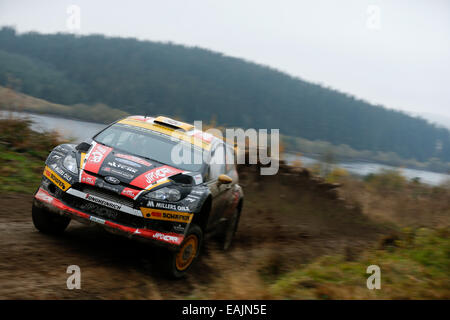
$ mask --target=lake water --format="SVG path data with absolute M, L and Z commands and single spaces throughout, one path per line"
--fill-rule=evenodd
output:
M 90 138 L 107 125 L 101 124 L 67 119 L 44 115 L 39 115 L 23 113 L 13 113 L 16 117 L 29 117 L 33 122 L 32 128 L 37 131 L 45 131 L 54 130 L 60 133 L 63 138 L 71 138 L 75 142 L 80 142 Z M 438 185 L 450 179 L 450 175 L 421 170 L 405 168 L 396 168 L 391 166 L 374 163 L 364 162 L 342 162 L 335 165 L 345 169 L 351 173 L 358 175 L 364 176 L 371 173 L 377 173 L 384 169 L 397 169 L 401 171 L 403 175 L 409 179 L 420 178 L 420 181 L 432 185 Z M 284 154 L 285 158 L 288 163 L 292 163 L 295 159 L 300 159 L 304 166 L 308 167 L 319 161 L 312 158 L 290 154 Z M 0 117 L 7 117 L 11 112 L 0 111 Z
M 72 139 L 75 143 L 80 142 L 93 137 L 95 134 L 106 126 L 105 124 L 101 124 L 89 122 L 73 120 L 45 115 L 39 115 L 33 114 L 3 111 L 0 111 L 0 117 L 6 117 L 12 114 L 16 117 L 27 118 L 33 120 L 32 129 L 39 132 L 46 131 L 57 131 L 63 138 Z
M 439 185 L 446 181 L 450 180 L 450 175 L 446 174 L 433 172 L 429 171 L 406 168 L 399 168 L 387 165 L 367 162 L 340 162 L 335 165 L 345 169 L 349 172 L 356 175 L 365 176 L 372 173 L 378 173 L 383 170 L 399 170 L 402 174 L 404 176 L 409 179 L 419 178 L 421 182 L 431 185 Z M 298 159 L 300 160 L 304 167 L 309 167 L 318 162 L 318 160 L 308 157 L 291 154 L 285 154 L 285 160 L 289 164 Z

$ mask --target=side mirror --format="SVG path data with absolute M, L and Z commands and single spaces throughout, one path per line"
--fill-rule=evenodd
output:
M 90 149 L 91 146 L 92 145 L 86 142 L 82 142 L 76 146 L 76 150 L 83 152 L 88 152 L 89 148 Z
M 231 178 L 228 176 L 224 174 L 220 174 L 222 175 L 219 175 L 218 180 L 220 184 L 228 184 L 232 182 L 232 178 Z

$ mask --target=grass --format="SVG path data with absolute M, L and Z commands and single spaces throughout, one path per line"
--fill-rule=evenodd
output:
M 338 182 L 342 184 L 340 191 L 341 195 L 350 202 L 361 207 L 364 213 L 369 217 L 378 221 L 388 222 L 401 227 L 410 227 L 414 228 L 421 227 L 437 228 L 450 226 L 450 185 L 431 186 L 415 181 L 409 181 L 397 171 L 393 170 L 387 170 L 374 175 L 369 175 L 363 182 L 348 176 L 341 177 Z
M 448 278 L 450 271 L 450 248 L 449 229 L 434 230 L 422 228 L 412 231 L 403 232 L 401 240 L 396 241 L 394 246 L 390 246 L 382 249 L 369 249 L 355 261 L 348 261 L 344 255 L 325 256 L 281 277 L 272 284 L 270 291 L 272 297 L 278 299 L 450 299 L 450 285 Z M 367 278 L 371 275 L 366 273 L 366 268 L 371 265 L 379 265 L 381 272 L 381 290 L 369 290 L 366 285 Z
M 12 192 L 33 193 L 36 189 L 41 179 L 44 166 L 44 162 L 49 152 L 57 145 L 63 142 L 55 132 L 49 132 L 39 133 L 30 129 L 30 121 L 11 118 L 9 119 L 0 119 L 0 191 L 7 192 Z
M 44 165 L 43 159 L 38 159 L 31 155 L 26 153 L 20 153 L 7 150 L 4 146 L 0 146 L 0 191 L 13 192 L 33 193 L 36 189 L 40 182 Z

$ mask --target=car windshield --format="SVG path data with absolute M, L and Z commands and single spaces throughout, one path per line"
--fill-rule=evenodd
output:
M 194 146 L 189 143 L 173 139 L 170 137 L 148 129 L 121 124 L 115 124 L 96 135 L 93 140 L 97 142 L 121 151 L 134 155 L 157 161 L 174 167 L 180 169 L 188 171 L 201 171 L 203 164 L 202 150 Z

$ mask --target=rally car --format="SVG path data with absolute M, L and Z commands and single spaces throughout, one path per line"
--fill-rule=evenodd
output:
M 152 244 L 162 246 L 164 254 L 155 257 L 163 264 L 163 271 L 174 277 L 182 277 L 198 256 L 205 234 L 214 235 L 225 249 L 229 248 L 238 225 L 243 204 L 243 192 L 238 183 L 238 174 L 234 163 L 235 147 L 221 139 L 200 130 L 189 124 L 164 117 L 131 116 L 111 124 L 88 141 L 77 144 L 63 144 L 53 148 L 46 161 L 41 184 L 35 194 L 32 209 L 32 219 L 35 226 L 40 232 L 53 234 L 64 232 L 72 218 L 88 224 L 96 224 L 112 232 L 147 241 Z

